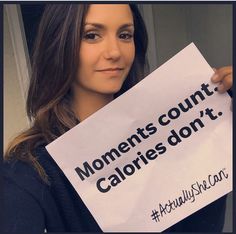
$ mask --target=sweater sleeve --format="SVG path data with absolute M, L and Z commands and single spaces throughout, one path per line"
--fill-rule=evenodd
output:
M 42 233 L 46 230 L 49 231 L 63 231 L 65 230 L 62 218 L 50 190 L 49 186 L 42 181 L 36 171 L 32 167 L 32 166 L 23 162 L 18 161 L 14 162 L 4 163 L 2 168 L 3 182 L 3 211 L 3 231 L 7 233 L 23 233 L 27 234 Z
M 25 233 L 43 233 L 45 228 L 44 217 L 42 209 L 38 203 L 27 191 L 22 188 L 9 178 L 4 177 L 4 189 L 3 202 L 4 208 L 3 219 L 3 232 L 10 233 L 20 232 Z

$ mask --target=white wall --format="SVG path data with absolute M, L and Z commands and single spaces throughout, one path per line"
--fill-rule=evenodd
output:
M 4 85 L 4 105 L 3 109 L 4 117 L 4 151 L 10 139 L 28 126 L 28 123 L 25 111 L 24 97 L 22 95 L 17 67 L 15 60 L 16 55 L 13 48 L 13 45 L 9 29 L 9 23 L 7 17 L 6 10 L 4 7 L 4 36 L 3 40 L 4 51 L 3 49 L 4 75 L 3 79 Z
M 154 26 L 155 30 L 152 35 L 156 38 L 156 50 L 158 61 L 158 66 L 166 61 L 190 43 L 194 42 L 210 65 L 216 67 L 228 65 L 232 65 L 232 44 L 233 40 L 232 35 L 232 5 L 228 4 L 154 4 L 153 7 Z

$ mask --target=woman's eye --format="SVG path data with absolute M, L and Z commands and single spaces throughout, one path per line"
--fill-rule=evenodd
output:
M 120 39 L 125 40 L 131 40 L 133 37 L 134 36 L 130 33 L 122 33 L 119 35 Z
M 99 35 L 96 33 L 95 33 L 89 32 L 91 33 L 87 33 L 82 37 L 86 40 L 92 40 L 90 41 L 95 40 L 99 39 Z

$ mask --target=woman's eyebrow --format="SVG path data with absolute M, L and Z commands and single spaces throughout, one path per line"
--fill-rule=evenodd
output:
M 88 22 L 83 26 L 91 26 L 95 27 L 99 29 L 104 29 L 107 27 L 105 25 L 98 23 L 92 23 Z M 129 27 L 134 27 L 133 23 L 126 23 L 122 25 L 118 28 L 120 29 L 123 29 Z
M 88 26 L 86 25 L 91 26 L 98 28 L 103 29 L 106 27 L 102 24 L 96 23 L 85 23 L 84 27 L 85 26 Z
M 128 24 L 121 25 L 120 28 L 121 29 L 127 28 L 130 27 L 134 27 L 134 24 L 132 23 L 126 23 Z

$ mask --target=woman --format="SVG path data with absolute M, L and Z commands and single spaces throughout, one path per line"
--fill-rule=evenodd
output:
M 44 148 L 46 144 L 54 140 L 121 94 L 126 91 L 144 77 L 147 45 L 147 33 L 142 19 L 135 5 L 111 4 L 74 5 L 70 4 L 62 5 L 47 5 L 40 24 L 33 58 L 32 73 L 27 102 L 27 113 L 32 122 L 32 127 L 17 137 L 10 145 L 5 155 L 4 174 L 5 183 L 4 202 L 4 231 L 8 232 L 41 233 L 45 230 L 49 232 L 96 231 L 101 231 L 96 222 L 60 169 Z M 225 198 L 222 198 L 172 227 L 167 231 L 220 231 L 223 225 L 225 204 Z M 214 80 L 221 83 L 220 91 L 224 92 L 232 86 L 232 71 L 231 67 L 218 69 Z M 221 214 L 216 216 L 215 211 Z

